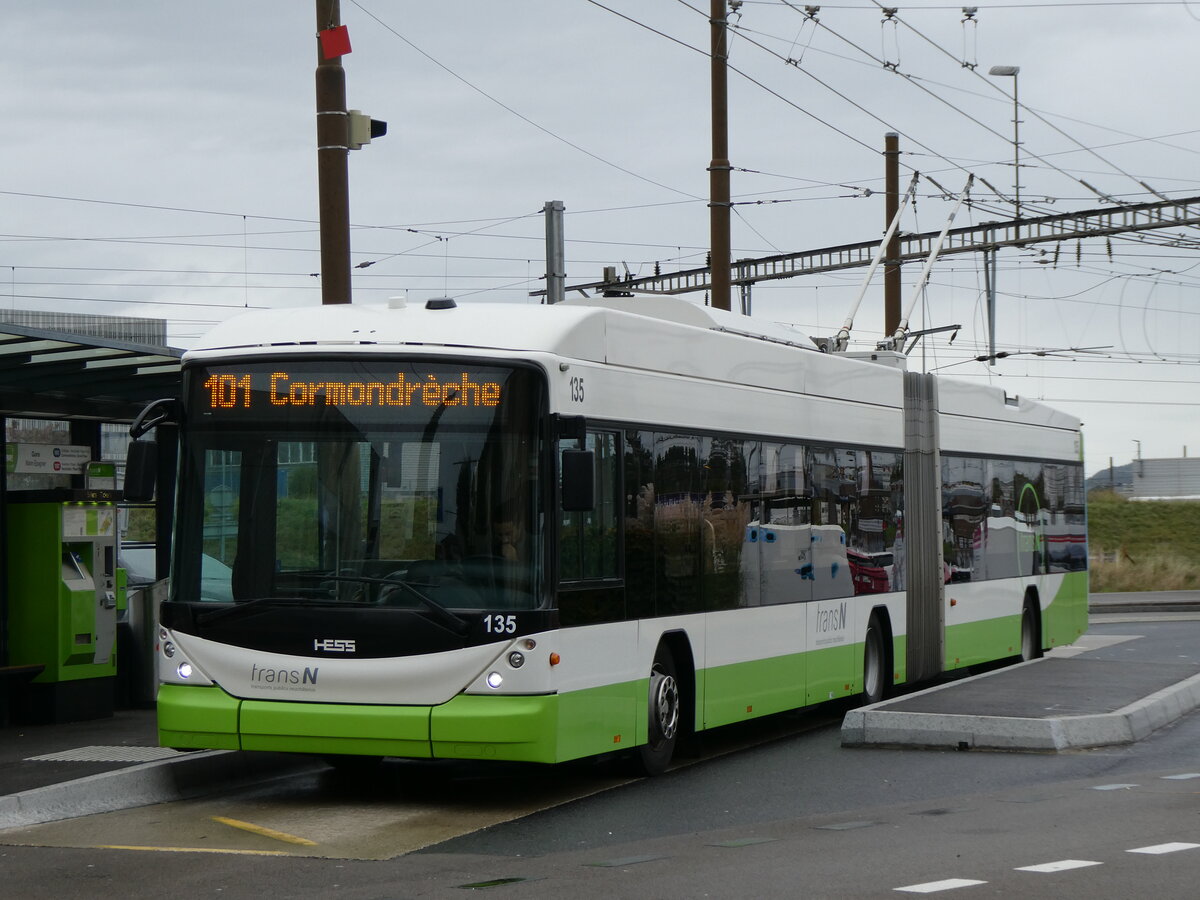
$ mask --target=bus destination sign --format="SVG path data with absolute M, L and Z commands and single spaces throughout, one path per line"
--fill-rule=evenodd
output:
M 255 373 L 239 372 L 212 373 L 202 382 L 201 403 L 211 411 L 280 407 L 436 408 L 454 406 L 477 407 L 497 407 L 501 401 L 503 389 L 500 383 L 485 380 L 469 372 L 430 374 L 420 377 L 398 373 L 390 380 L 351 380 L 313 373 L 298 376 L 288 371 L 277 371 Z

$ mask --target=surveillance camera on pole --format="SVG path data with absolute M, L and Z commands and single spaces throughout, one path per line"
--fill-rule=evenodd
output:
M 386 135 L 387 125 L 386 121 L 376 120 L 358 110 L 348 110 L 348 133 L 347 148 L 353 150 L 359 149 L 364 145 L 370 143 L 372 139 Z

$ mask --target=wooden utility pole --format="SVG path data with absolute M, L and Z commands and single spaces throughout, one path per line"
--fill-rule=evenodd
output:
M 893 335 L 899 326 L 901 312 L 900 232 L 896 228 L 885 250 L 884 262 L 884 335 Z M 885 229 L 889 227 L 897 212 L 900 200 L 899 187 L 899 138 L 897 133 L 889 132 L 885 134 Z
M 728 157 L 727 34 L 726 0 L 711 0 L 710 7 L 711 51 L 712 157 L 709 167 L 710 181 L 710 245 L 711 301 L 712 308 L 731 310 L 730 172 L 731 167 Z
M 318 41 L 318 63 L 315 74 L 316 96 L 321 277 L 322 304 L 342 304 L 351 302 L 348 166 L 348 119 L 346 105 L 345 75 L 340 56 L 326 57 Z M 318 33 L 340 25 L 340 0 L 316 0 L 316 20 Z

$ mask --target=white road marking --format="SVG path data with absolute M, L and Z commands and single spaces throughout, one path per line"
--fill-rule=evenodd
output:
M 1076 656 L 1089 651 L 1113 646 L 1120 643 L 1141 638 L 1141 635 L 1089 635 L 1082 636 L 1072 644 L 1052 649 L 1046 655 L 1052 657 L 1059 657 L 1066 658 Z
M 1099 865 L 1103 864 L 1097 861 L 1077 860 L 1070 859 L 1016 868 L 1016 871 L 1022 871 L 1042 873 L 1058 872 Z
M 1140 786 L 1136 784 L 1118 783 L 1114 784 L 1096 786 L 1092 789 L 1099 791 L 1103 791 L 1124 790 L 1134 788 Z
M 184 755 L 179 751 L 157 747 L 131 746 L 86 746 L 27 758 L 25 761 L 70 762 L 124 762 L 133 763 L 155 761 Z
M 894 891 L 926 894 L 977 885 L 986 884 L 986 881 L 966 879 L 946 879 L 941 881 L 919 884 L 896 888 Z
M 1182 774 L 1179 774 L 1167 776 L 1163 776 L 1163 780 L 1186 780 L 1200 778 L 1200 773 L 1186 773 Z
M 1127 852 L 1134 853 L 1157 855 L 1176 852 L 1200 847 L 1200 844 L 1183 842 L 1173 842 L 1127 850 Z

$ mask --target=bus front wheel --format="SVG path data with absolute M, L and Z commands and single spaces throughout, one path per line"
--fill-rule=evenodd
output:
M 681 711 L 679 687 L 675 665 L 671 652 L 664 646 L 660 646 L 656 654 L 649 678 L 648 707 L 648 738 L 646 743 L 637 749 L 635 761 L 637 770 L 642 774 L 652 776 L 664 773 L 672 758 L 678 737 Z

